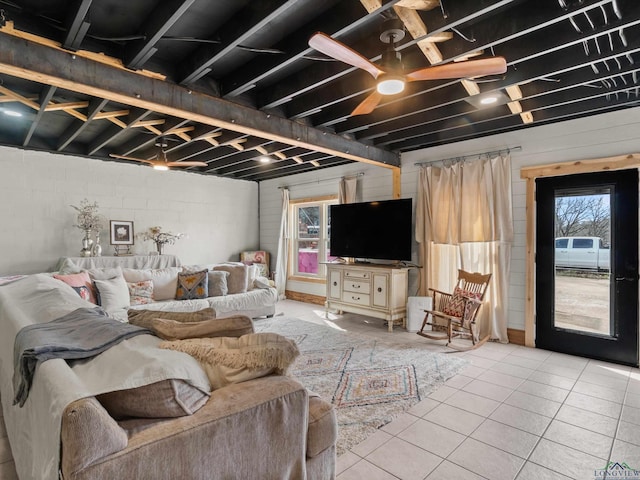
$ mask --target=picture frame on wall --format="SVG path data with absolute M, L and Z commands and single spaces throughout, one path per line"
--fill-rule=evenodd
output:
M 126 221 L 110 220 L 110 241 L 111 245 L 134 245 L 134 234 L 133 221 Z

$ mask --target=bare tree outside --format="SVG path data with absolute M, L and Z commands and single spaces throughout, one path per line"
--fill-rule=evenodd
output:
M 599 237 L 608 243 L 609 237 L 610 208 L 608 204 L 605 200 L 606 196 L 602 195 L 590 195 L 588 196 L 565 196 L 556 198 L 556 237 L 581 236 Z

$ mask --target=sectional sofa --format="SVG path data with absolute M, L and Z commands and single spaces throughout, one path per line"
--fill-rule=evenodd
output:
M 149 479 L 246 479 L 330 479 L 335 477 L 335 447 L 337 432 L 335 413 L 331 405 L 309 392 L 296 379 L 280 375 L 270 375 L 210 391 L 206 376 L 194 358 L 181 352 L 159 349 L 160 338 L 146 333 L 127 339 L 88 361 L 47 360 L 37 367 L 29 395 L 23 407 L 12 405 L 14 364 L 13 345 L 17 333 L 27 325 L 48 322 L 92 304 L 80 295 L 85 293 L 82 287 L 74 287 L 48 274 L 35 274 L 0 286 L 0 388 L 4 418 L 20 480 L 61 478 L 69 480 L 128 478 Z M 104 396 L 112 396 L 135 408 L 152 409 L 144 415 L 114 413 Z M 174 299 L 138 305 L 134 308 L 185 307 L 195 310 L 202 304 Z M 113 301 L 112 292 L 105 288 L 102 301 Z M 234 321 L 245 321 L 250 328 L 252 320 L 244 316 L 234 316 Z M 257 288 L 258 295 L 271 294 L 270 287 Z M 251 295 L 255 288 L 248 292 L 228 295 Z M 100 282 L 100 272 L 94 272 L 96 282 Z M 223 315 L 230 304 L 218 309 Z M 142 276 L 153 275 L 149 272 L 137 272 Z

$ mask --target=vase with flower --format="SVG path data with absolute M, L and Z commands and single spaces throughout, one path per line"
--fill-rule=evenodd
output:
M 93 248 L 94 242 L 91 236 L 92 232 L 96 232 L 97 237 L 98 236 L 103 227 L 102 218 L 98 211 L 99 206 L 98 206 L 97 202 L 91 203 L 86 198 L 80 202 L 80 206 L 70 205 L 78 212 L 77 217 L 77 222 L 74 226 L 84 231 L 84 236 L 82 240 L 82 248 L 79 254 L 84 257 L 89 257 L 93 255 Z
M 174 234 L 169 232 L 163 232 L 162 227 L 158 226 L 154 226 L 147 229 L 147 231 L 142 233 L 141 236 L 144 240 L 150 240 L 154 242 L 156 247 L 157 252 L 159 255 L 163 255 L 164 246 L 168 244 L 173 245 L 175 241 L 185 236 L 181 233 Z

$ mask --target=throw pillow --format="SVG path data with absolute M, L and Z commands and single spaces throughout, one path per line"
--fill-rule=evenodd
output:
M 65 275 L 54 274 L 53 277 L 65 283 L 70 286 L 84 299 L 94 304 L 97 304 L 97 302 L 90 276 L 87 272 L 80 272 L 80 273 Z
M 119 266 L 112 268 L 104 268 L 88 269 L 87 271 L 92 280 L 98 279 L 101 280 L 105 280 L 115 278 L 113 277 L 123 276 L 123 269 Z
M 143 305 L 148 304 L 153 302 L 153 290 L 154 286 L 152 280 L 145 280 L 147 281 L 135 282 L 127 282 L 130 298 L 130 305 Z
M 238 264 L 228 263 L 230 264 L 221 264 L 213 267 L 213 271 L 226 271 L 230 274 L 227 280 L 228 292 L 230 294 L 245 293 L 248 287 L 248 269 L 246 265 L 240 263 Z
M 151 329 L 151 323 L 154 318 L 158 318 L 169 319 L 184 323 L 197 322 L 216 318 L 216 311 L 212 308 L 207 308 L 193 312 L 185 312 L 163 311 L 141 309 L 139 310 L 131 309 L 127 311 L 129 323 L 142 327 Z
M 217 389 L 233 383 L 239 383 L 271 374 L 284 374 L 300 353 L 294 341 L 278 334 L 264 332 L 244 335 L 238 338 L 225 337 L 181 340 L 160 343 L 159 348 L 175 350 L 190 354 L 199 361 L 209 378 L 212 388 Z
M 205 404 L 209 397 L 208 392 L 204 392 L 183 380 L 169 379 L 148 385 L 130 389 L 106 393 L 95 396 L 112 417 L 117 420 L 129 417 L 148 418 L 174 418 L 193 414 Z
M 443 309 L 443 313 L 453 316 L 458 317 L 462 317 L 464 312 L 466 301 L 467 299 L 472 298 L 480 299 L 480 294 L 467 291 L 460 288 L 456 286 L 450 300 L 447 304 Z
M 175 298 L 177 300 L 202 299 L 207 298 L 208 294 L 208 270 L 202 270 L 202 271 L 190 273 L 178 273 L 178 283 Z
M 228 294 L 228 289 L 227 280 L 230 274 L 226 271 L 208 271 L 208 296 L 211 297 L 220 296 L 224 296 Z
M 253 322 L 248 316 L 241 315 L 219 319 L 214 319 L 185 323 L 169 319 L 157 318 L 152 319 L 149 327 L 156 335 L 165 340 L 177 340 L 191 338 L 234 337 L 239 337 L 253 332 Z
M 122 276 L 104 280 L 95 279 L 94 284 L 99 295 L 100 300 L 100 304 L 107 313 L 113 313 L 119 310 L 127 308 L 130 306 L 129 290 L 127 284 Z
M 141 270 L 125 268 L 123 272 L 124 277 L 127 282 L 137 282 L 147 280 L 152 280 L 154 285 L 154 300 L 158 301 L 165 300 L 171 300 L 175 298 L 177 287 L 178 274 L 181 270 L 180 267 L 168 267 L 159 269 L 141 269 Z

